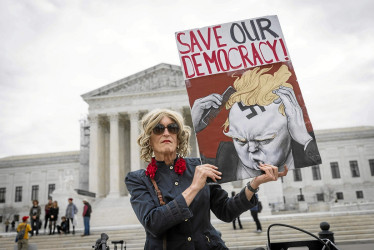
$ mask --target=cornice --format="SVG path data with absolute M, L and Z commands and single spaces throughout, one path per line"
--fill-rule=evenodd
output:
M 86 101 L 94 97 L 113 95 L 120 94 L 121 96 L 121 92 L 130 93 L 134 93 L 151 91 L 161 89 L 169 90 L 174 88 L 178 88 L 184 85 L 184 81 L 182 72 L 179 66 L 168 64 L 162 63 L 155 66 L 142 71 L 138 73 L 134 74 L 102 87 L 82 95 L 80 96 Z
M 7 168 L 20 167 L 31 166 L 52 165 L 70 163 L 79 163 L 80 151 L 75 151 L 68 154 L 66 153 L 60 153 L 62 154 L 57 153 L 37 155 L 31 155 L 8 157 L 0 159 L 0 168 Z
M 359 127 L 341 128 L 333 129 L 319 130 L 315 130 L 315 136 L 317 140 L 317 142 L 322 142 L 341 141 L 346 140 L 365 139 L 369 139 L 374 138 L 374 127 L 372 126 L 363 126 Z

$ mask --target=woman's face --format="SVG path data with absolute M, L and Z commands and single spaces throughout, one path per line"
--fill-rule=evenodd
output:
M 150 144 L 154 152 L 154 154 L 157 160 L 159 157 L 157 156 L 165 155 L 176 154 L 177 147 L 178 143 L 177 138 L 177 134 L 172 133 L 166 128 L 170 124 L 175 124 L 175 123 L 172 119 L 168 118 L 170 117 L 164 116 L 159 123 L 165 127 L 165 130 L 160 134 L 155 134 L 152 130 L 150 140 Z

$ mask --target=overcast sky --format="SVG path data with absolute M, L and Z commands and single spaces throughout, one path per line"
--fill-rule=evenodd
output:
M 374 83 L 374 0 L 338 1 L 314 0 L 308 1 L 286 0 L 234 0 L 190 0 L 100 1 L 96 0 L 84 1 L 46 1 L 0 0 L 0 157 L 29 154 L 79 150 L 79 120 L 88 114 L 88 106 L 80 96 L 85 93 L 160 63 L 180 65 L 174 36 L 175 32 L 194 28 L 269 15 L 278 15 L 285 39 L 314 130 L 321 129 L 360 126 L 374 126 Z

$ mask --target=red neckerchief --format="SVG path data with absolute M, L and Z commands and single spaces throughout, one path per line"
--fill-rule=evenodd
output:
M 181 157 L 179 157 L 175 163 L 174 168 L 175 173 L 179 174 L 177 175 L 182 175 L 186 169 L 186 164 L 185 160 Z M 151 163 L 150 162 L 146 170 L 146 175 L 150 177 L 152 179 L 154 179 L 156 172 L 158 167 L 157 167 L 155 158 L 153 156 Z

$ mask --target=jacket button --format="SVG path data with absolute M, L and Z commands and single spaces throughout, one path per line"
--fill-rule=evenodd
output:
M 190 237 L 188 237 L 187 240 L 190 241 L 193 239 Z
M 174 169 L 173 168 L 173 166 L 170 166 L 170 170 Z
M 175 182 L 176 187 L 178 185 L 180 184 L 177 182 Z

